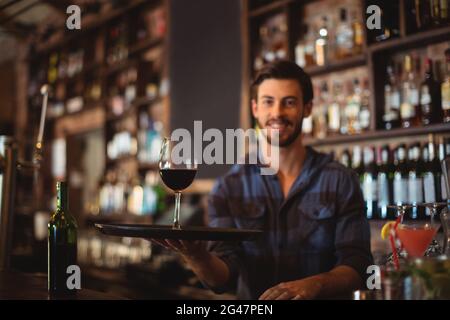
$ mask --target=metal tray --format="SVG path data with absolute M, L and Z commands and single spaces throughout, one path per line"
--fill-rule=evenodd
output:
M 181 229 L 175 229 L 171 226 L 140 224 L 124 224 L 98 223 L 94 225 L 98 230 L 104 234 L 108 235 L 124 237 L 152 238 L 157 239 L 195 240 L 216 241 L 255 241 L 264 233 L 260 230 L 237 229 L 204 227 L 196 226 L 191 226 L 181 227 Z

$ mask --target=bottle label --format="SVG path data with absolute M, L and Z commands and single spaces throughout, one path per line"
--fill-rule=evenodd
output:
M 422 92 L 421 99 L 421 103 L 419 104 L 423 105 L 427 105 L 431 103 L 431 97 L 429 93 L 427 91 L 426 93 Z
M 445 110 L 450 110 L 450 81 L 446 81 L 448 82 L 443 83 L 441 88 L 442 98 L 442 109 Z
M 414 106 L 418 105 L 419 101 L 419 91 L 416 89 L 411 89 L 410 94 L 410 102 L 412 106 Z
M 393 181 L 394 201 L 396 204 L 403 203 L 407 203 L 408 197 L 408 180 L 400 177 L 402 176 L 398 174 L 396 174 Z
M 400 93 L 397 91 L 393 91 L 395 92 L 392 92 L 390 101 L 392 110 L 393 109 L 397 109 L 398 110 L 400 106 Z
M 436 200 L 436 193 L 434 180 L 434 176 L 432 172 L 428 172 L 424 174 L 424 179 L 423 177 L 424 183 L 424 194 L 425 202 L 428 203 L 435 202 Z
M 388 181 L 386 173 L 379 173 L 377 179 L 377 192 L 378 192 L 377 196 L 378 202 L 379 207 L 388 205 L 390 201 L 389 200 L 389 188 Z
M 362 129 L 368 129 L 370 126 L 370 111 L 367 109 L 363 109 L 360 113 L 360 124 Z
M 329 127 L 331 129 L 335 131 L 338 131 L 340 127 L 340 122 L 339 105 L 336 103 L 332 103 L 329 107 L 328 111 Z
M 364 200 L 367 201 L 376 201 L 378 193 L 377 192 L 377 184 L 376 180 L 372 178 L 371 174 L 366 174 L 363 181 L 362 185 Z
M 422 179 L 418 177 L 415 175 L 409 177 L 408 184 L 408 196 L 409 203 L 421 203 L 423 202 L 423 198 Z
M 412 104 L 408 103 L 404 102 L 406 103 L 402 103 L 400 108 L 401 117 L 404 119 L 409 119 L 414 117 L 415 115 L 415 110 Z

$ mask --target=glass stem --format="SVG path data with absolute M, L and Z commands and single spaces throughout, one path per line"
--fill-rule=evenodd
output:
M 181 192 L 175 192 L 175 207 L 173 224 L 173 228 L 177 228 L 178 229 L 181 227 L 180 222 L 180 208 Z

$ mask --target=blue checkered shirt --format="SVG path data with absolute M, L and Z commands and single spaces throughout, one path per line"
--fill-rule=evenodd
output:
M 210 227 L 255 229 L 264 230 L 264 235 L 258 241 L 237 243 L 231 242 L 211 242 L 209 250 L 222 259 L 229 266 L 230 274 L 228 283 L 220 288 L 210 288 L 217 292 L 235 290 L 239 299 L 256 299 L 267 289 L 282 282 L 296 280 L 328 271 L 339 265 L 351 266 L 365 280 L 367 266 L 373 264 L 370 246 L 370 231 L 368 222 L 364 212 L 364 201 L 356 174 L 333 160 L 331 156 L 317 152 L 307 146 L 305 161 L 302 170 L 285 199 L 277 175 L 266 176 L 260 175 L 260 168 L 256 165 L 236 165 L 224 176 L 217 181 L 210 195 L 208 203 L 208 217 Z

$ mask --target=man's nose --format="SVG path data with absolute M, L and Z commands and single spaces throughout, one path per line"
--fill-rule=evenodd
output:
M 276 101 L 271 109 L 271 116 L 274 118 L 276 118 L 282 115 L 284 111 L 284 109 L 281 101 Z

